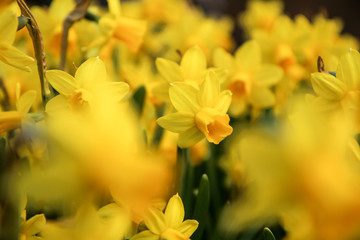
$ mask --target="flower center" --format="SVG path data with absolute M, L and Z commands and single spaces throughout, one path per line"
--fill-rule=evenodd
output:
M 249 74 L 245 73 L 240 73 L 236 74 L 233 81 L 228 85 L 228 89 L 232 92 L 232 96 L 234 101 L 242 99 L 245 97 L 249 96 L 249 95 L 251 91 L 251 78 Z
M 92 95 L 90 92 L 84 89 L 79 89 L 75 91 L 74 92 L 69 98 L 68 101 L 69 107 L 73 110 L 77 111 L 78 110 L 84 109 L 89 107 L 89 102 L 91 101 Z
M 289 45 L 285 44 L 282 44 L 278 46 L 275 51 L 275 61 L 278 65 L 282 67 L 285 72 L 286 72 L 296 63 L 296 59 L 294 54 L 293 51 Z
M 218 144 L 226 137 L 231 134 L 233 130 L 229 123 L 230 119 L 227 114 L 223 114 L 214 109 L 210 108 L 202 108 L 195 116 L 195 123 L 198 129 L 204 134 L 208 141 L 213 143 Z

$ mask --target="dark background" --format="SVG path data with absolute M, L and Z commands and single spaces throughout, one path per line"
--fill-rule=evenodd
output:
M 320 12 L 326 11 L 329 18 L 340 17 L 344 23 L 344 28 L 343 32 L 351 34 L 360 39 L 360 0 L 299 0 L 283 0 L 285 8 L 285 13 L 291 16 L 294 16 L 300 13 L 311 19 L 311 17 Z M 245 9 L 247 0 L 186 0 L 201 6 L 208 13 L 217 15 L 222 14 L 226 14 L 235 17 Z M 30 4 L 34 4 L 45 5 L 49 4 L 52 0 L 26 0 Z M 242 32 L 238 29 L 235 33 L 235 39 L 241 39 Z M 99 0 L 104 4 L 106 4 L 106 0 Z

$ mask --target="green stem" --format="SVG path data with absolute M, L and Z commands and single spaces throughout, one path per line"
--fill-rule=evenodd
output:
M 209 144 L 210 152 L 210 156 L 208 160 L 206 162 L 206 166 L 207 174 L 209 178 L 209 182 L 211 182 L 210 187 L 210 195 L 211 201 L 213 208 L 215 214 L 214 219 L 218 219 L 221 209 L 221 202 L 219 186 L 219 181 L 217 173 L 217 168 L 215 155 L 214 146 L 213 144 Z
M 182 150 L 182 170 L 180 192 L 184 205 L 185 209 L 185 219 L 190 218 L 192 214 L 193 197 L 194 181 L 194 168 L 192 165 L 191 160 L 190 153 L 189 149 L 186 148 Z

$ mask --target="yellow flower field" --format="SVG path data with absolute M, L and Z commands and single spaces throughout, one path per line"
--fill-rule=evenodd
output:
M 343 23 L 321 12 L 310 19 L 301 14 L 290 16 L 285 13 L 283 2 L 276 0 L 248 0 L 245 11 L 239 12 L 237 18 L 209 14 L 189 0 L 107 0 L 105 5 L 96 0 L 52 0 L 49 6 L 30 6 L 30 0 L 3 0 L 0 7 L 0 240 L 236 240 L 360 240 L 360 64 L 359 41 L 356 37 L 342 33 Z M 245 33 L 240 43 L 233 35 L 237 27 Z

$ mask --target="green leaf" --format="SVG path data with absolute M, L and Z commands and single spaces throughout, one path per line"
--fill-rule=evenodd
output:
M 208 176 L 205 174 L 203 174 L 200 183 L 198 193 L 196 197 L 196 201 L 195 206 L 193 217 L 195 219 L 199 222 L 199 226 L 196 232 L 193 234 L 192 239 L 194 240 L 198 240 L 202 239 L 203 232 L 205 228 L 205 225 L 209 208 L 210 200 L 210 188 Z
M 151 143 L 153 147 L 157 148 L 159 145 L 161 141 L 164 131 L 164 129 L 158 125 L 156 127 L 155 133 L 154 135 Z M 157 118 L 162 117 L 166 109 L 166 104 L 164 103 L 160 106 L 156 107 L 156 114 Z
M 138 114 L 141 115 L 142 113 L 145 102 L 146 96 L 146 90 L 144 86 L 140 86 L 134 93 L 132 97 L 133 99 L 134 106 Z
M 17 31 L 21 30 L 23 28 L 28 24 L 29 20 L 29 18 L 24 16 L 20 16 L 16 19 L 18 19 L 18 26 Z
M 5 159 L 6 151 L 6 139 L 7 138 L 4 137 L 0 138 L 0 157 L 1 159 Z
M 98 23 L 100 18 L 100 16 L 96 15 L 95 14 L 88 11 L 87 11 L 85 15 L 85 19 L 90 20 L 88 21 L 92 21 Z
M 276 240 L 276 239 L 273 234 L 269 228 L 265 227 L 263 231 L 263 239 L 266 240 Z

